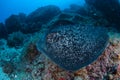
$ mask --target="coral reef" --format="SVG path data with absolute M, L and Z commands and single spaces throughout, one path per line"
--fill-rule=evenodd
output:
M 3 65 L 2 66 L 3 72 L 7 74 L 11 74 L 13 72 L 14 68 L 13 64 L 12 63 L 8 61 L 4 61 Z
M 114 23 L 118 25 L 117 27 L 116 25 L 116 28 L 120 30 L 120 28 L 118 26 L 120 26 L 120 21 L 119 23 L 120 17 L 119 13 L 120 15 L 120 7 L 119 0 L 104 0 L 106 1 L 102 0 L 98 1 L 99 0 L 85 0 L 88 5 L 93 6 L 94 6 L 94 9 L 95 7 L 98 11 L 102 11 L 100 12 L 104 15 L 104 19 L 105 17 L 110 23 Z
M 53 18 L 50 22 L 47 22 L 49 23 L 45 25 L 42 27 L 46 27 L 47 25 L 48 29 L 52 27 L 52 26 L 56 27 L 54 26 L 68 25 L 82 24 L 83 25 L 87 24 L 93 26 L 108 26 L 108 21 L 104 19 L 103 20 L 103 16 L 102 18 L 100 14 L 98 18 L 97 15 L 98 15 L 96 12 L 96 19 L 95 16 L 90 15 L 92 16 L 88 15 L 90 16 L 87 15 L 87 17 L 79 14 L 77 13 L 73 13 L 63 12 L 61 13 L 57 16 Z
M 52 62 L 52 61 L 42 54 L 38 54 L 40 55 L 38 56 L 33 60 L 32 64 L 26 64 L 25 72 L 24 70 L 21 74 L 20 72 L 14 73 L 15 76 L 11 78 L 13 78 L 16 79 L 15 77 L 16 75 L 18 80 L 19 79 L 23 80 L 30 79 L 41 80 L 39 79 L 48 80 L 97 80 L 95 79 L 100 80 L 119 80 L 120 78 L 120 67 L 119 69 L 120 62 L 119 64 L 120 60 L 119 56 L 120 54 L 119 55 L 120 45 L 120 37 L 119 39 L 116 35 L 116 38 L 114 33 L 113 35 L 110 35 L 109 45 L 107 47 L 101 56 L 93 63 L 75 72 L 70 72 L 62 69 L 58 66 Z M 114 34 L 114 38 L 112 37 Z M 116 44 L 117 42 L 117 46 Z
M 29 32 L 30 33 L 39 31 L 41 29 L 42 25 L 47 23 L 51 20 L 56 16 L 61 13 L 61 9 L 60 11 L 59 7 L 53 5 L 49 5 L 44 7 L 39 8 L 28 15 L 26 21 L 28 28 L 26 28 L 24 32 Z
M 2 70 L 2 68 L 0 68 L 0 79 L 3 80 L 10 80 L 10 79 L 7 74 L 5 74 Z
M 0 55 L 0 60 L 5 61 L 10 61 L 15 62 L 19 60 L 17 60 L 19 55 L 19 51 L 18 51 L 14 48 L 7 48 L 3 50 L 1 50 Z
M 36 22 L 42 22 L 42 24 L 44 24 L 48 22 L 54 17 L 59 14 L 60 14 L 61 11 L 60 11 L 59 7 L 53 5 L 49 5 L 44 7 L 39 8 L 28 15 L 27 20 L 29 22 L 33 22 L 31 23 Z
M 8 34 L 6 28 L 3 23 L 0 23 L 0 39 L 3 38 L 7 38 Z
M 13 32 L 13 33 L 8 35 L 7 44 L 9 47 L 17 47 L 22 46 L 25 41 L 27 41 L 28 36 L 19 31 L 17 32 Z
M 31 13 L 27 16 L 23 13 L 21 13 L 18 15 L 11 15 L 7 20 L 6 18 L 5 25 L 6 28 L 8 33 L 10 34 L 14 32 L 20 31 L 27 34 L 29 33 L 33 33 L 39 31 L 41 28 L 43 24 L 45 24 L 51 20 L 56 16 L 61 13 L 60 9 L 56 6 L 52 5 L 48 5 L 50 6 L 47 6 L 39 8 Z
M 7 40 L 4 39 L 0 39 L 0 50 L 4 50 L 6 48 L 7 44 Z
M 36 57 L 36 56 L 40 54 L 37 49 L 35 44 L 30 43 L 26 50 L 25 51 L 24 55 L 25 53 L 24 58 L 31 63 Z
M 9 75 L 10 79 L 15 80 L 32 80 L 30 79 L 39 80 L 41 79 L 46 80 L 80 80 L 78 79 L 83 80 L 100 80 L 109 79 L 114 80 L 118 80 L 120 79 L 119 75 L 120 77 L 120 69 L 119 67 L 120 63 L 120 50 L 120 39 L 119 34 L 110 33 L 110 38 L 108 47 L 106 49 L 102 55 L 93 63 L 75 72 L 70 72 L 62 69 L 45 56 L 43 54 L 39 54 L 33 58 L 31 62 L 27 62 L 23 60 L 20 61 L 23 61 L 19 63 L 17 62 L 16 62 L 17 64 L 15 66 L 19 67 L 17 69 L 17 71 L 15 67 L 12 72 L 12 74 L 10 69 L 12 69 L 13 68 L 7 67 L 8 73 L 10 71 L 11 75 L 10 73 Z M 36 47 L 35 49 L 32 45 L 34 45 L 36 41 L 33 41 L 34 37 L 35 38 L 34 36 L 32 40 L 32 44 L 30 43 L 27 44 L 32 46 L 23 46 L 28 50 L 33 52 L 36 51 Z M 3 69 L 5 67 L 5 63 L 4 65 Z M 18 61 L 19 60 L 14 60 L 17 61 Z M 16 51 L 18 51 L 17 49 Z M 11 64 L 13 64 L 12 62 Z M 14 68 L 14 64 L 13 66 Z M 26 58 L 27 60 L 27 57 Z M 25 62 L 27 63 L 24 63 Z
M 20 15 L 12 15 L 8 18 L 7 18 L 5 22 L 5 26 L 7 30 L 8 34 L 10 34 L 14 32 L 20 31 L 23 25 L 24 22 L 25 24 L 26 16 L 26 15 L 22 13 L 18 14 Z
M 62 11 L 57 6 L 51 5 L 39 8 L 28 15 L 21 13 L 17 15 L 11 15 L 7 20 L 6 18 L 5 24 L 0 23 L 0 80 L 120 80 L 120 34 L 116 28 L 119 24 L 117 20 L 119 21 L 119 17 L 115 15 L 120 11 L 116 12 L 119 7 L 114 7 L 117 1 L 118 0 L 111 0 L 108 2 L 108 0 L 104 1 L 105 3 L 104 5 L 103 0 L 99 1 L 95 0 L 85 0 L 90 5 L 80 6 L 73 4 L 69 8 Z M 107 6 L 111 6 L 106 10 L 101 9 L 102 7 Z M 104 27 L 108 30 L 110 39 L 108 41 L 108 36 L 106 31 Z M 116 13 L 111 12 L 112 6 Z M 113 1 L 112 5 L 108 3 L 112 2 Z M 100 5 L 95 5 L 100 2 Z M 106 14 L 110 14 L 107 17 Z M 56 65 L 54 61 L 58 63 Z M 72 69 L 74 71 L 68 71 Z M 69 58 L 69 61 L 66 60 Z M 112 14 L 116 14 L 112 16 Z M 108 11 L 108 13 L 105 12 Z
M 70 25 L 77 24 L 88 24 L 88 22 L 92 24 L 92 22 L 94 22 L 92 18 L 87 17 L 87 18 L 82 16 L 78 14 L 72 13 L 66 13 L 64 12 L 62 13 L 57 16 L 46 25 L 50 27 L 55 26 L 64 25 L 68 25 L 72 24 Z

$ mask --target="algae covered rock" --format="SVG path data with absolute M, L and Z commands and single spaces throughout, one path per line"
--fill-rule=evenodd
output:
M 4 73 L 1 67 L 0 68 L 0 79 L 3 80 L 10 80 L 10 79 L 7 74 Z
M 59 8 L 59 7 L 53 5 L 49 5 L 47 6 L 41 7 L 37 9 L 28 15 L 26 19 L 26 24 L 24 29 L 22 30 L 26 33 L 33 33 L 39 31 L 41 29 L 42 25 L 47 23 L 60 13 L 61 11 Z
M 89 6 L 89 7 L 92 6 L 97 10 L 102 12 L 101 13 L 105 16 L 103 17 L 108 20 L 110 23 L 110 24 L 113 23 L 119 25 L 115 27 L 116 28 L 120 30 L 119 26 L 120 26 L 120 5 L 119 0 L 85 0 L 86 2 Z
M 64 12 L 72 13 L 76 13 L 84 16 L 88 16 L 89 14 L 86 6 L 82 6 L 75 4 L 71 4 L 69 8 L 65 9 L 64 8 Z
M 7 45 L 11 47 L 15 47 L 22 46 L 24 41 L 25 41 L 26 38 L 27 40 L 27 36 L 21 32 L 20 31 L 18 32 L 13 32 L 13 33 L 8 35 L 7 44 Z
M 41 7 L 31 13 L 27 16 L 27 21 L 28 23 L 32 22 L 33 24 L 33 22 L 38 23 L 36 22 L 41 22 L 41 24 L 49 22 L 52 18 L 56 16 L 61 12 L 59 8 L 59 7 L 52 5 L 47 5 L 49 6 Z
M 23 24 L 24 24 L 26 19 L 26 15 L 23 13 L 18 14 L 20 15 L 12 15 L 5 20 L 5 26 L 7 30 L 8 33 L 10 34 L 14 32 L 21 31 L 22 27 L 23 29 Z
M 46 25 L 49 26 L 50 29 L 52 26 L 68 25 L 72 25 L 79 24 L 90 24 L 88 23 L 92 24 L 96 22 L 94 21 L 93 20 L 93 19 L 89 17 L 85 17 L 76 13 L 72 13 L 64 12 L 61 13 L 57 16 L 53 18 L 55 19 L 53 19 Z
M 106 29 L 102 27 L 97 27 L 86 25 L 85 26 L 81 25 L 67 25 L 63 26 L 59 26 L 53 27 L 46 33 L 41 37 L 39 41 L 36 45 L 37 45 L 38 50 L 46 55 L 57 64 L 61 67 L 67 70 L 74 71 L 79 69 L 85 66 L 86 66 L 91 63 L 99 57 L 97 56 L 100 56 L 104 50 L 108 42 L 108 37 Z
M 6 28 L 3 23 L 0 23 L 0 40 L 2 38 L 6 38 L 8 36 Z

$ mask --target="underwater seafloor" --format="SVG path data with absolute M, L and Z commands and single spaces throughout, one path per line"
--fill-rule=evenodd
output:
M 118 3 L 113 3 L 115 4 L 111 6 L 113 7 L 109 7 L 108 11 L 104 10 L 101 9 L 100 5 L 95 6 L 97 5 L 92 6 L 90 5 L 94 5 L 88 1 L 90 0 L 86 0 L 89 5 L 86 5 L 86 7 L 82 7 L 77 5 L 71 5 L 69 9 L 66 9 L 61 11 L 57 6 L 51 5 L 39 8 L 28 15 L 23 14 L 25 13 L 21 13 L 18 15 L 11 15 L 7 20 L 6 18 L 5 24 L 1 23 L 0 24 L 0 76 L 0 80 L 120 80 L 120 30 L 118 20 L 120 21 L 120 17 L 117 17 L 114 13 L 114 16 L 110 9 L 112 8 Z M 36 44 L 43 35 L 51 26 L 66 25 L 75 25 L 73 24 L 78 24 L 82 25 L 93 26 L 98 27 L 99 26 L 107 28 L 108 32 L 109 38 L 107 46 L 100 56 L 92 63 L 78 70 L 73 72 L 65 70 L 61 68 L 47 57 L 41 52 L 38 51 Z M 104 15 L 109 14 L 109 17 Z M 111 20 L 112 18 L 113 22 L 112 24 Z M 118 6 L 120 10 L 120 5 Z M 110 1 L 114 1 L 112 0 L 107 0 Z M 39 43 L 39 45 L 41 44 L 43 43 Z M 100 45 L 101 43 L 97 44 Z M 115 10 L 117 10 L 116 7 Z M 117 14 L 120 12 L 116 13 Z M 118 19 L 116 20 L 113 19 Z

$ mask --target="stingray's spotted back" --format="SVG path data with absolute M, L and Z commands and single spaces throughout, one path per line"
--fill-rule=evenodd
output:
M 98 58 L 99 55 L 101 55 L 106 46 L 108 41 L 108 37 L 106 29 L 101 27 L 86 26 L 78 25 L 69 25 L 65 26 L 60 26 L 54 27 L 48 31 L 48 33 L 43 37 L 40 40 L 37 44 L 38 49 L 46 55 L 57 64 L 61 67 L 67 70 L 74 71 L 79 69 L 85 66 L 86 66 L 91 63 Z

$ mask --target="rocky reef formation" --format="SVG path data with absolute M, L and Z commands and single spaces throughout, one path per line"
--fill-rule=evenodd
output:
M 39 8 L 28 15 L 23 14 L 25 13 L 21 13 L 18 15 L 12 15 L 8 18 L 6 19 L 5 24 L 6 29 L 8 34 L 12 34 L 10 33 L 20 31 L 27 34 L 28 33 L 33 33 L 39 31 L 41 29 L 42 25 L 47 23 L 51 20 L 56 16 L 61 13 L 61 11 L 58 7 L 53 5 L 48 5 L 50 6 L 47 6 Z
M 0 23 L 0 38 L 7 38 L 8 35 L 7 30 L 3 23 Z
M 25 29 L 26 31 L 24 32 L 31 32 L 29 33 L 33 32 L 36 32 L 40 30 L 42 26 L 43 25 L 47 23 L 51 20 L 56 16 L 61 13 L 61 9 L 60 11 L 59 7 L 52 5 L 47 5 L 49 6 L 42 7 L 37 9 L 33 12 L 28 15 L 26 21 L 28 28 L 29 29 Z
M 27 20 L 27 22 L 30 22 L 28 23 L 33 22 L 31 23 L 36 22 L 34 23 L 41 22 L 43 24 L 44 24 L 48 22 L 55 16 L 61 13 L 61 9 L 60 11 L 59 7 L 53 5 L 49 5 L 47 6 L 38 8 L 38 9 L 28 15 Z
M 119 60 L 120 47 L 119 42 L 120 44 L 119 33 L 118 33 L 117 37 L 114 33 L 116 32 L 116 28 L 118 24 L 114 22 L 115 29 L 113 26 L 113 22 L 109 21 L 108 16 L 105 16 L 104 11 L 99 9 L 92 5 L 88 2 L 86 3 L 90 5 L 81 6 L 83 7 L 76 5 L 71 5 L 70 8 L 66 9 L 62 11 L 57 6 L 51 5 L 39 8 L 28 15 L 21 13 L 17 15 L 12 15 L 7 19 L 6 20 L 4 24 L 2 22 L 0 25 L 0 38 L 5 38 L 0 40 L 0 72 L 2 68 L 2 71 L 0 75 L 1 78 L 7 80 L 40 80 L 105 80 L 109 79 L 114 80 L 119 80 L 120 78 L 120 58 Z M 111 39 L 108 39 L 107 31 L 113 33 L 109 35 Z M 9 77 L 5 77 L 5 75 L 1 76 L 3 72 Z M 108 42 L 108 46 L 106 48 L 106 46 Z M 96 0 L 90 0 L 92 1 L 90 2 L 94 1 Z M 113 28 L 108 28 L 108 27 L 112 27 Z M 70 72 L 70 71 L 74 71 L 75 72 Z M 109 18 L 113 19 L 112 17 Z M 112 11 L 107 11 L 110 12 Z
M 23 28 L 23 24 L 24 24 L 26 19 L 26 15 L 22 13 L 18 14 L 20 15 L 12 15 L 8 18 L 7 18 L 5 22 L 5 26 L 7 30 L 8 34 L 10 34 L 14 32 L 21 31 L 22 26 Z
M 15 47 L 23 45 L 23 44 L 25 40 L 25 37 L 27 41 L 27 35 L 26 35 L 19 31 L 20 32 L 13 32 L 13 33 L 8 35 L 7 41 L 7 45 L 10 47 Z M 19 37 L 18 38 L 18 36 L 19 36 Z
M 89 7 L 93 6 L 96 10 L 100 11 L 104 16 L 104 18 L 106 18 L 109 22 L 117 25 L 116 28 L 120 30 L 119 25 L 120 27 L 120 21 L 119 23 L 120 19 L 120 5 L 119 0 L 98 0 L 100 1 L 96 0 L 85 0 L 86 2 L 89 6 Z
M 53 79 L 58 80 L 80 80 L 78 79 L 85 80 L 92 80 L 90 79 L 97 80 L 95 79 L 102 80 L 111 79 L 115 80 L 120 79 L 119 72 L 120 74 L 120 67 L 119 69 L 120 61 L 119 55 L 120 45 L 120 40 L 119 35 L 117 32 L 116 34 L 112 33 L 111 35 L 110 33 L 110 38 L 108 47 L 105 50 L 101 56 L 93 63 L 75 72 L 71 72 L 64 70 L 55 64 L 49 59 L 44 55 L 42 54 L 38 54 L 38 55 L 33 57 L 32 63 L 30 62 L 22 61 L 21 67 L 20 65 L 21 63 L 17 64 L 21 69 L 20 70 L 15 70 L 14 68 L 14 72 L 9 76 L 11 79 L 21 79 L 19 80 L 26 79 L 33 79 L 40 80 L 38 79 L 49 80 Z M 30 46 L 26 47 L 27 50 L 31 51 L 32 54 L 34 54 L 37 48 L 33 47 L 31 43 L 30 44 L 29 42 Z M 27 57 L 29 56 L 28 54 Z M 30 53 L 29 51 L 28 53 Z M 34 53 L 32 53 L 33 51 Z M 32 40 L 33 42 L 33 39 Z

